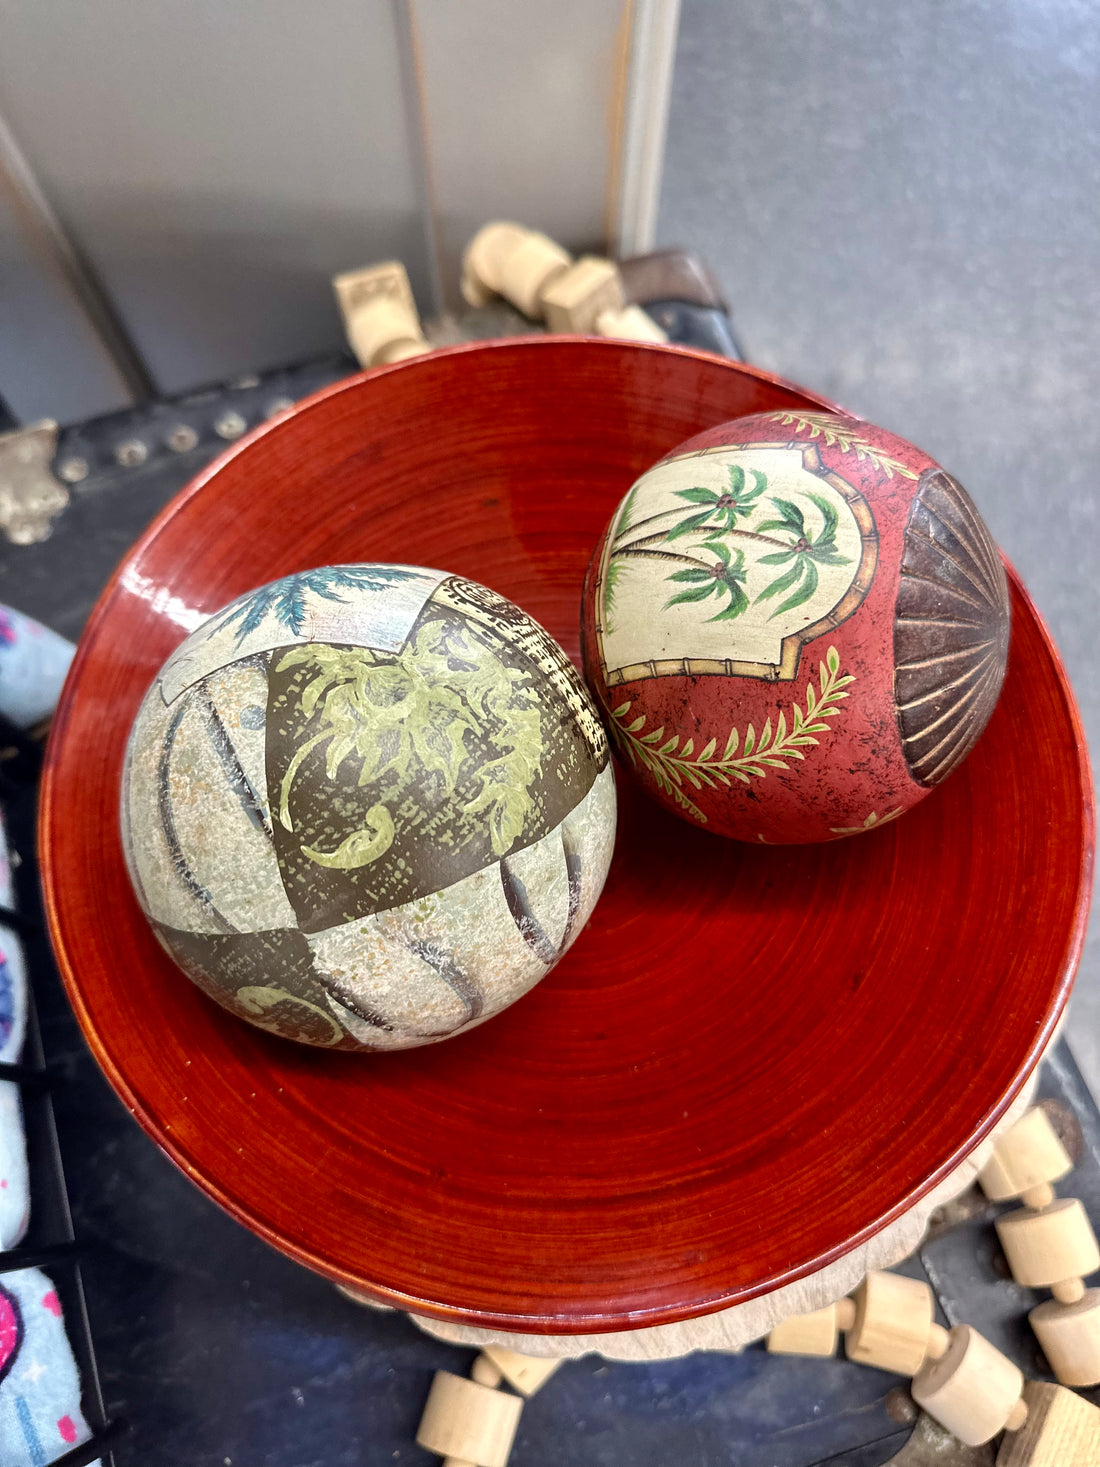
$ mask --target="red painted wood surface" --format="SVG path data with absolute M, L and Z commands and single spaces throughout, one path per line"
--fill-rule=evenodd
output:
M 145 1128 L 212 1197 L 271 1242 L 320 1271 L 427 1314 L 562 1333 L 662 1323 L 742 1300 L 821 1266 L 881 1228 L 962 1159 L 999 1116 L 1033 1066 L 1065 1003 L 1084 931 L 1091 855 L 1091 795 L 1078 717 L 1055 649 L 1014 578 L 1014 636 L 1006 689 L 986 735 L 964 767 L 903 821 L 836 847 L 752 848 L 698 831 L 634 794 L 624 779 L 618 849 L 603 901 L 571 953 L 532 994 L 484 1027 L 444 1045 L 379 1057 L 313 1052 L 239 1023 L 198 992 L 159 949 L 130 892 L 116 832 L 119 780 L 128 727 L 149 680 L 195 618 L 270 577 L 330 562 L 392 558 L 474 576 L 521 603 L 577 655 L 579 593 L 589 555 L 613 508 L 638 472 L 688 435 L 724 418 L 818 400 L 742 365 L 680 350 L 604 342 L 540 339 L 456 349 L 339 383 L 241 442 L 174 501 L 125 560 L 91 618 L 62 701 L 50 746 L 41 813 L 42 863 L 54 942 L 75 1009 L 103 1069 Z

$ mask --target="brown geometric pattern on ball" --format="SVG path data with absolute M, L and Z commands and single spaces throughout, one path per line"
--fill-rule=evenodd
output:
M 136 891 L 163 945 L 200 988 L 242 1018 L 286 1037 L 327 1047 L 389 1049 L 442 1039 L 500 1011 L 540 979 L 580 932 L 600 892 L 613 847 L 615 797 L 606 739 L 578 675 L 556 643 L 516 607 L 475 584 L 418 570 L 377 585 L 374 567 L 346 567 L 288 578 L 239 601 L 198 630 L 175 654 L 143 702 L 130 743 L 123 787 L 124 844 Z M 400 588 L 392 617 L 377 600 Z M 376 627 L 382 647 L 364 645 Z
M 598 769 L 578 723 L 550 705 L 523 652 L 487 627 L 432 602 L 428 603 L 400 655 L 378 654 L 366 648 L 312 644 L 273 651 L 268 682 L 266 766 L 273 839 L 283 884 L 302 930 L 314 931 L 416 899 L 539 840 L 584 798 Z
M 962 762 L 979 738 L 999 696 L 1007 662 L 1010 622 L 1007 582 L 998 549 L 962 485 L 943 469 L 931 468 L 922 473 L 906 529 L 894 628 L 895 698 L 904 756 L 914 780 L 927 786 L 939 783 Z

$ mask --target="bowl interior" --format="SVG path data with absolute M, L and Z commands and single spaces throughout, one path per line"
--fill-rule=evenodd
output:
M 311 1267 L 421 1312 L 508 1328 L 568 1332 L 657 1324 L 739 1301 L 821 1266 L 883 1226 L 962 1159 L 1008 1105 L 1050 1035 L 1067 994 L 1084 926 L 1092 810 L 1076 712 L 1054 649 L 1016 580 L 1009 678 L 988 732 L 963 768 L 902 821 L 832 847 L 756 848 L 709 836 L 636 797 L 620 776 L 621 829 L 609 884 L 591 922 L 563 963 L 529 996 L 483 1028 L 442 1045 L 384 1056 L 334 1055 L 283 1042 L 238 1022 L 196 991 L 159 949 L 130 892 L 116 831 L 121 762 L 131 719 L 160 662 L 198 620 L 248 588 L 295 570 L 339 561 L 398 560 L 449 569 L 489 584 L 529 610 L 577 657 L 579 596 L 586 559 L 612 510 L 637 473 L 682 439 L 730 416 L 822 401 L 741 365 L 676 349 L 545 339 L 460 348 L 338 384 L 241 443 L 177 498 L 125 560 L 88 625 L 56 722 L 42 798 L 42 858 L 53 936 L 71 998 L 99 1061 L 140 1122 L 201 1187 L 248 1226 Z

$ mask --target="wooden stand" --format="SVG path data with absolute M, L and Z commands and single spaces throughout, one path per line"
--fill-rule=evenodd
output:
M 1078 1299 L 1085 1293 L 1080 1278 L 1100 1268 L 1100 1250 L 1082 1203 L 1076 1199 L 1059 1199 L 1040 1209 L 1025 1208 L 998 1218 L 995 1226 L 1012 1273 L 1017 1282 L 1028 1287 L 1046 1287 Z

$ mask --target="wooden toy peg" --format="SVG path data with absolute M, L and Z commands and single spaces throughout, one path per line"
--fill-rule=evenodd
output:
M 1027 1418 L 1027 1407 L 1022 1401 L 1023 1377 L 1018 1368 L 971 1327 L 962 1325 L 950 1329 L 947 1347 L 941 1357 L 926 1361 L 914 1378 L 911 1389 L 914 1400 L 941 1425 L 969 1446 L 980 1446 L 1004 1429 L 1017 1429 Z
M 416 1438 L 418 1444 L 448 1460 L 450 1467 L 468 1464 L 472 1467 L 506 1467 L 522 1408 L 521 1398 L 440 1370 L 435 1375 Z
M 997 1218 L 995 1226 L 1012 1273 L 1017 1282 L 1028 1287 L 1056 1287 L 1068 1303 L 1085 1292 L 1075 1281 L 1100 1269 L 1100 1248 L 1082 1203 L 1077 1199 L 1060 1199 L 1039 1210 L 1024 1208 Z
M 1100 1410 L 1064 1387 L 1040 1382 L 1028 1382 L 1024 1388 L 1023 1400 L 1027 1407 L 1027 1418 L 1020 1428 L 1005 1435 L 996 1460 L 996 1467 L 1095 1467 L 1100 1461 Z
M 835 1352 L 838 1334 L 837 1305 L 831 1304 L 823 1309 L 790 1317 L 774 1327 L 767 1337 L 766 1349 L 771 1353 L 828 1357 Z
M 541 303 L 544 291 L 557 276 L 563 274 L 573 261 L 569 253 L 547 236 L 533 231 L 528 231 L 522 242 L 505 256 L 501 268 L 501 294 L 527 316 L 538 320 L 542 311 Z
M 496 1345 L 485 1346 L 483 1358 L 487 1358 L 513 1388 L 525 1396 L 532 1396 L 555 1373 L 563 1362 L 560 1358 L 531 1357 Z
M 572 265 L 572 256 L 548 236 L 511 223 L 495 222 L 482 227 L 464 251 L 462 271 L 462 288 L 465 299 L 472 305 L 482 305 L 492 295 L 502 295 L 525 314 L 536 320 L 542 313 L 541 297 L 544 290 Z
M 333 284 L 349 343 L 361 366 L 371 367 L 426 353 L 432 349 L 424 337 L 405 267 L 400 262 L 390 261 L 361 270 L 347 272 L 334 278 Z
M 846 1335 L 846 1353 L 853 1361 L 908 1375 L 916 1374 L 925 1359 L 933 1326 L 934 1305 L 931 1291 L 926 1283 L 889 1272 L 871 1271 L 853 1295 L 855 1318 Z
M 1007 1131 L 995 1141 L 991 1158 L 981 1170 L 978 1179 L 983 1190 L 992 1201 L 1003 1201 L 1022 1196 L 1029 1206 L 1038 1207 L 1050 1203 L 1049 1185 L 1063 1177 L 1072 1169 L 1073 1163 L 1056 1133 L 1045 1110 L 1036 1106 L 1027 1112 Z M 1024 1195 L 1036 1189 L 1034 1198 Z
M 502 267 L 504 259 L 522 243 L 529 231 L 519 225 L 510 222 L 496 221 L 483 226 L 468 244 L 463 254 L 461 282 L 461 290 L 464 298 L 470 306 L 475 308 L 485 305 L 492 296 L 503 294 Z
M 1100 1385 L 1100 1288 L 1087 1290 L 1076 1302 L 1046 1301 L 1029 1312 L 1029 1320 L 1053 1372 L 1061 1383 L 1068 1386 L 1085 1387 Z
M 503 1377 L 502 1373 L 486 1353 L 482 1353 L 475 1359 L 471 1368 L 471 1379 L 480 1384 L 492 1388 L 496 1388 L 501 1384 Z
M 595 321 L 595 330 L 598 335 L 609 338 L 644 342 L 665 343 L 668 339 L 667 334 L 649 314 L 639 306 L 631 304 L 620 309 L 605 309 L 598 314 Z
M 624 305 L 623 290 L 617 266 L 610 260 L 586 255 L 564 271 L 555 275 L 542 290 L 540 299 L 548 331 L 589 334 L 594 332 L 598 315 L 607 310 L 621 310 Z

